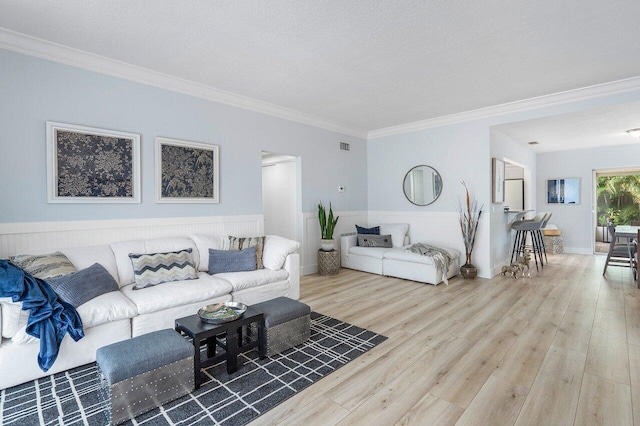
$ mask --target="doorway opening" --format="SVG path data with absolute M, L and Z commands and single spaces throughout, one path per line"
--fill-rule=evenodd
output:
M 301 175 L 300 158 L 289 155 L 279 154 L 268 152 L 262 152 L 262 207 L 264 222 L 264 235 L 277 235 L 302 242 L 301 197 Z
M 631 225 L 640 224 L 640 168 L 628 168 L 626 169 L 604 170 L 594 170 L 594 189 L 595 199 L 593 208 L 595 228 L 595 236 L 594 253 L 608 253 L 611 239 L 609 225 Z
M 505 158 L 505 169 L 504 208 L 508 207 L 510 211 L 523 211 L 530 210 L 532 205 L 531 194 L 532 194 L 531 181 L 531 171 L 517 163 Z

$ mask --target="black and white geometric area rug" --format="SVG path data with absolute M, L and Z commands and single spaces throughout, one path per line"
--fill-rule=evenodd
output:
M 236 373 L 228 376 L 224 362 L 207 368 L 204 372 L 205 383 L 196 391 L 142 415 L 125 425 L 244 425 L 310 385 L 384 341 L 386 337 L 335 319 L 311 312 L 311 339 L 303 344 L 261 361 L 255 349 L 241 356 L 242 365 Z M 0 425 L 91 425 L 102 425 L 106 423 L 105 406 L 99 396 L 98 387 L 97 366 L 93 363 L 14 387 L 0 391 Z

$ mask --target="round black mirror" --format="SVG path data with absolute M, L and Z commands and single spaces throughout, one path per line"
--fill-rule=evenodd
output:
M 442 191 L 442 179 L 439 173 L 432 167 L 424 165 L 419 165 L 411 169 L 405 176 L 403 184 L 404 193 L 407 199 L 415 205 L 423 206 L 429 205 L 436 201 Z

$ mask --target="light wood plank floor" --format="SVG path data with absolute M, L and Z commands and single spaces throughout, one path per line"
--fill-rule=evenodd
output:
M 606 277 L 602 276 L 604 256 L 567 255 L 549 255 L 549 265 L 529 279 L 504 277 L 466 281 L 456 277 L 446 285 L 435 286 L 343 269 L 337 277 L 306 276 L 302 278 L 301 299 L 316 311 L 386 335 L 387 341 L 291 398 L 256 420 L 251 424 L 316 425 L 621 425 L 640 424 L 640 294 L 628 268 L 610 267 Z

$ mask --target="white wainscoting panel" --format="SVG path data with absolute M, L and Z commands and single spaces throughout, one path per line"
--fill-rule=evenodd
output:
M 305 212 L 303 215 L 303 225 L 304 233 L 301 272 L 302 275 L 312 274 L 317 272 L 317 252 L 320 247 L 320 229 L 317 212 Z M 367 211 L 344 211 L 342 212 L 334 212 L 334 215 L 340 216 L 334 234 L 334 239 L 335 249 L 339 250 L 339 237 L 343 233 L 355 232 L 355 225 L 367 226 Z
M 368 215 L 369 226 L 375 226 L 380 224 L 401 223 L 409 223 L 409 235 L 411 243 L 424 242 L 436 246 L 440 245 L 456 249 L 462 254 L 461 265 L 465 263 L 465 250 L 459 223 L 459 216 L 457 212 L 436 212 L 396 211 L 371 211 Z M 491 278 L 491 274 L 489 250 L 489 223 L 488 218 L 481 218 L 472 259 L 474 265 L 478 267 L 478 276 L 485 278 Z
M 27 254 L 31 251 L 100 245 L 129 240 L 162 238 L 195 234 L 247 236 L 263 235 L 263 215 L 239 215 L 232 216 L 194 217 L 110 220 L 66 222 L 8 223 L 0 224 L 0 259 L 19 254 Z
M 464 253 L 464 247 L 459 225 L 457 212 L 422 212 L 400 211 L 396 212 L 392 211 L 375 211 L 369 213 L 368 220 L 372 227 L 380 224 L 403 223 L 409 224 L 409 235 L 411 243 L 424 242 L 434 245 L 441 245 L 454 248 Z

